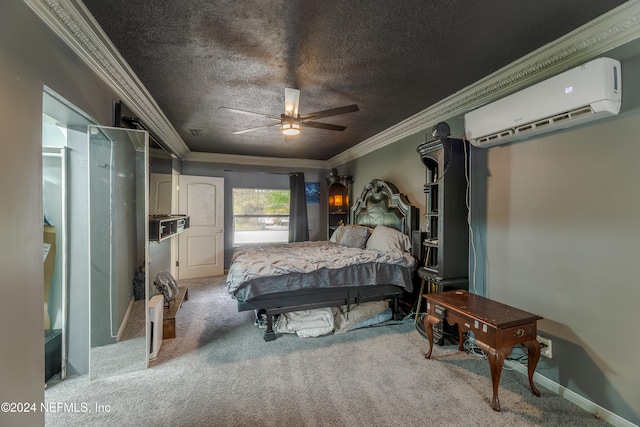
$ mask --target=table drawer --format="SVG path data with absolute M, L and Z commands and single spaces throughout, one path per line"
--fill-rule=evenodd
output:
M 526 342 L 536 340 L 536 333 L 535 322 L 532 322 L 503 329 L 498 332 L 501 334 L 500 339 L 502 346 L 508 346 Z

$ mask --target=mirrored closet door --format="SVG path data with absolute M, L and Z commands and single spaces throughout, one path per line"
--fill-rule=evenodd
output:
M 89 227 L 90 298 L 90 379 L 96 379 L 143 369 L 148 366 L 149 333 L 147 326 L 147 311 L 148 279 L 144 273 L 147 269 L 148 215 L 148 135 L 146 131 L 96 126 L 88 126 Z

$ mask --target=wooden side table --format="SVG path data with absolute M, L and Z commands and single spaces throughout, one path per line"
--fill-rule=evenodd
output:
M 537 333 L 537 322 L 541 317 L 463 290 L 454 290 L 440 293 L 430 293 L 424 294 L 427 306 L 427 314 L 424 319 L 425 330 L 429 339 L 429 351 L 425 354 L 425 358 L 430 359 L 433 348 L 433 325 L 446 320 L 450 325 L 457 324 L 459 337 L 459 351 L 463 350 L 463 334 L 471 330 L 475 337 L 477 345 L 488 355 L 493 389 L 492 409 L 500 412 L 500 405 L 498 397 L 498 389 L 501 373 L 505 358 L 511 353 L 513 345 L 524 344 L 528 350 L 528 378 L 530 387 L 534 396 L 541 396 L 533 382 L 533 377 L 540 355 L 540 345 L 536 339 Z

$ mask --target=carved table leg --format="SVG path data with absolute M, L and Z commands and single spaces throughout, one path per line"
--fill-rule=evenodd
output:
M 524 343 L 528 350 L 528 360 L 527 364 L 528 368 L 528 378 L 531 390 L 534 395 L 539 397 L 541 394 L 535 386 L 533 380 L 533 375 L 539 359 L 541 350 L 540 349 L 540 345 L 537 340 L 533 340 Z
M 491 406 L 494 411 L 500 411 L 500 404 L 498 396 L 498 390 L 501 373 L 505 358 L 512 353 L 512 347 L 507 347 L 499 349 L 495 349 L 477 340 L 476 343 L 486 354 L 487 352 L 490 368 L 493 391 L 493 396 Z
M 429 349 L 425 356 L 426 359 L 430 359 L 432 353 L 433 345 L 433 324 L 440 322 L 440 319 L 432 316 L 427 313 L 424 318 L 424 324 L 428 339 L 429 339 Z

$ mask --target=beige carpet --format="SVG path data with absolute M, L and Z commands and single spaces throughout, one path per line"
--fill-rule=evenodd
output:
M 137 371 L 145 368 L 146 354 L 145 315 L 145 304 L 144 299 L 133 303 L 121 340 L 117 343 L 92 348 L 90 352 L 90 377 L 92 380 L 109 377 L 115 374 L 124 374 Z
M 189 297 L 178 314 L 176 339 L 164 341 L 159 356 L 147 370 L 89 382 L 86 377 L 70 379 L 51 386 L 46 391 L 46 402 L 84 403 L 88 411 L 64 411 L 46 414 L 46 426 L 110 425 L 133 426 L 421 426 L 433 424 L 443 426 L 601 426 L 607 424 L 539 385 L 542 397 L 536 397 L 531 394 L 526 377 L 515 371 L 503 370 L 500 388 L 501 413 L 495 412 L 490 407 L 492 392 L 488 361 L 457 351 L 457 347 L 435 347 L 432 360 L 423 359 L 427 341 L 413 329 L 413 320 L 318 338 L 303 339 L 289 334 L 267 343 L 261 338 L 264 330 L 253 326 L 253 312 L 238 313 L 235 302 L 227 294 L 223 277 L 181 281 L 180 286 L 189 286 Z

